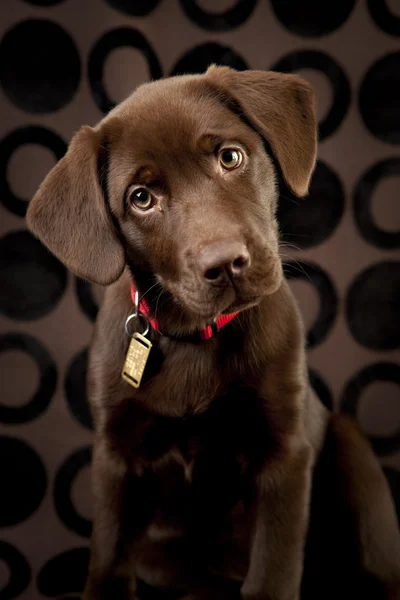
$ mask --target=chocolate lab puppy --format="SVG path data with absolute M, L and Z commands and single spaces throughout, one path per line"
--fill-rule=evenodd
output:
M 89 393 L 95 424 L 93 483 L 96 501 L 88 579 L 83 598 L 87 600 L 142 598 L 242 598 L 246 600 L 286 600 L 340 598 L 400 598 L 400 537 L 392 500 L 382 472 L 366 440 L 345 416 L 330 416 L 309 387 L 303 324 L 282 270 L 276 214 L 280 180 L 298 197 L 306 195 L 316 159 L 317 129 L 312 88 L 298 76 L 259 71 L 238 72 L 213 66 L 205 74 L 176 77 L 142 85 L 94 128 L 84 127 L 74 136 L 67 153 L 47 177 L 29 206 L 28 226 L 51 251 L 77 275 L 108 287 L 95 330 L 90 356 Z

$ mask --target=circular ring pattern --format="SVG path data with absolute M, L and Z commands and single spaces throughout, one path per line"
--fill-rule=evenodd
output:
M 170 74 L 171 76 L 180 75 L 191 73 L 199 74 L 205 72 L 211 64 L 216 64 L 220 66 L 228 66 L 240 71 L 249 69 L 244 59 L 229 47 L 213 42 L 209 42 L 195 47 L 190 50 L 181 57 L 173 68 Z
M 147 16 L 159 5 L 161 0 L 135 0 L 133 3 L 132 0 L 105 0 L 108 4 L 117 10 L 130 16 L 138 17 Z
M 298 279 L 303 280 L 314 285 L 318 293 L 320 301 L 320 310 L 316 320 L 307 334 L 307 347 L 310 348 L 319 344 L 325 339 L 333 325 L 338 311 L 338 297 L 333 283 L 327 273 L 314 263 L 299 261 L 290 261 L 284 264 L 284 271 L 287 279 Z
M 7 176 L 8 164 L 14 152 L 23 145 L 30 144 L 36 144 L 44 147 L 50 150 L 54 155 L 57 161 L 63 157 L 67 149 L 66 143 L 56 134 L 52 131 L 46 128 L 38 126 L 27 126 L 15 130 L 0 141 L 0 200 L 7 209 L 18 216 L 24 217 L 26 214 L 28 202 L 13 193 L 8 182 Z
M 17 424 L 29 422 L 39 417 L 48 407 L 55 392 L 57 381 L 57 372 L 56 365 L 52 357 L 37 339 L 25 333 L 10 333 L 0 336 L 0 354 L 6 352 L 18 350 L 28 354 L 34 361 L 38 367 L 40 379 L 39 387 L 26 405 L 16 407 L 4 405 L 0 403 L 0 422 L 7 424 Z
M 54 485 L 54 500 L 56 512 L 66 527 L 83 537 L 90 537 L 92 528 L 91 521 L 81 516 L 74 507 L 71 497 L 73 483 L 80 470 L 91 465 L 92 452 L 91 447 L 86 447 L 80 449 L 69 456 L 66 461 L 62 464 L 56 475 Z
M 37 577 L 37 586 L 39 593 L 47 597 L 53 598 L 57 598 L 72 594 L 80 594 L 84 588 L 87 576 L 90 552 L 88 547 L 79 547 L 66 551 L 51 558 L 41 569 Z
M 301 200 L 292 194 L 285 185 L 284 194 L 280 195 L 278 206 L 278 219 L 283 242 L 289 246 L 293 244 L 304 249 L 318 245 L 330 237 L 342 219 L 345 205 L 345 195 L 342 183 L 336 173 L 322 161 L 318 161 L 310 186 L 309 194 Z
M 76 277 L 76 292 L 79 304 L 83 312 L 90 320 L 90 321 L 94 322 L 97 316 L 99 308 L 96 300 L 94 296 L 92 286 L 89 282 L 78 277 Z
M 380 162 L 364 173 L 358 182 L 354 192 L 353 214 L 357 225 L 364 238 L 370 243 L 380 248 L 387 249 L 394 249 L 400 247 L 400 231 L 386 231 L 380 228 L 374 223 L 371 211 L 371 202 L 373 194 L 379 182 L 383 179 L 389 177 L 400 177 L 400 158 L 391 158 Z
M 257 3 L 257 0 L 237 0 L 234 6 L 224 12 L 217 13 L 215 12 L 211 13 L 200 8 L 195 0 L 180 0 L 180 3 L 185 13 L 190 20 L 200 27 L 208 31 L 219 32 L 226 32 L 236 28 L 243 24 L 251 15 Z
M 400 346 L 400 321 L 398 317 L 398 312 L 400 304 L 400 261 L 383 261 L 367 268 L 358 274 L 350 285 L 347 294 L 345 311 L 349 328 L 355 340 L 360 344 L 368 348 L 379 351 L 386 350 L 394 350 Z
M 400 51 L 389 54 L 378 60 L 370 67 L 362 81 L 359 92 L 359 107 L 362 118 L 367 129 L 377 138 L 389 144 L 400 144 L 400 113 L 398 109 L 400 102 Z
M 37 509 L 45 496 L 47 485 L 47 477 L 45 468 L 40 457 L 26 442 L 16 438 L 7 436 L 0 436 L 0 455 L 7 458 L 1 462 L 0 473 L 2 484 L 2 509 L 0 513 L 0 527 L 9 527 L 22 522 L 32 515 Z
M 9 318 L 24 321 L 37 319 L 47 314 L 53 309 L 63 296 L 67 283 L 67 272 L 65 267 L 35 238 L 27 230 L 11 231 L 0 240 L 0 289 L 8 291 L 0 296 L 0 311 Z
M 400 36 L 400 18 L 394 15 L 388 8 L 386 0 L 367 0 L 367 6 L 372 17 L 377 26 L 390 35 L 396 36 Z
M 343 69 L 327 54 L 319 51 L 309 50 L 296 51 L 281 58 L 271 67 L 271 70 L 287 73 L 296 72 L 303 69 L 314 69 L 325 75 L 328 79 L 333 90 L 331 106 L 325 118 L 319 124 L 319 139 L 322 140 L 333 134 L 339 127 L 343 121 L 349 108 L 351 100 L 351 91 L 348 79 Z
M 346 22 L 355 5 L 355 0 L 349 0 L 338 2 L 328 2 L 324 3 L 308 2 L 298 2 L 298 0 L 272 0 L 271 4 L 276 16 L 283 26 L 296 35 L 313 38 L 329 34 L 338 29 Z
M 400 386 L 400 366 L 391 362 L 381 362 L 367 366 L 354 375 L 346 385 L 342 395 L 340 403 L 342 411 L 352 415 L 356 419 L 359 399 L 362 393 L 367 386 L 372 383 L 382 381 L 389 382 Z M 369 436 L 375 452 L 379 455 L 385 455 L 393 453 L 400 450 L 400 428 L 397 432 L 390 436 Z
M 0 598 L 5 600 L 19 597 L 26 589 L 30 583 L 31 579 L 31 570 L 27 560 L 20 551 L 6 541 L 0 540 L 0 560 L 6 563 L 10 572 L 10 578 L 4 587 L 0 591 Z
M 0 44 L 0 80 L 5 93 L 10 102 L 27 112 L 35 114 L 42 114 L 54 112 L 69 104 L 77 91 L 80 82 L 81 68 L 79 53 L 70 35 L 59 25 L 51 21 L 30 19 L 18 23 L 6 32 Z
M 120 28 L 109 31 L 96 42 L 89 55 L 88 68 L 88 75 L 90 86 L 94 100 L 99 109 L 104 113 L 109 112 L 116 104 L 110 97 L 105 89 L 104 80 L 104 73 L 105 63 L 109 54 L 115 49 L 123 47 L 131 47 L 139 50 L 142 52 L 148 63 L 151 79 L 154 80 L 161 78 L 163 74 L 161 65 L 152 47 L 145 37 L 137 29 L 129 28 Z
M 74 418 L 86 428 L 93 430 L 93 421 L 87 398 L 86 381 L 88 357 L 88 349 L 86 348 L 75 355 L 68 366 L 64 383 L 65 392 L 68 405 Z

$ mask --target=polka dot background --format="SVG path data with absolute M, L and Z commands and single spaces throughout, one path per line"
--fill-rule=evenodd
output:
M 64 155 L 70 137 L 83 124 L 94 124 L 140 82 L 174 74 L 203 71 L 212 62 L 241 69 L 252 68 L 298 72 L 310 80 L 317 90 L 320 143 L 318 162 L 308 198 L 299 200 L 283 189 L 279 210 L 286 273 L 306 320 L 311 383 L 325 405 L 354 415 L 369 438 L 383 465 L 400 513 L 400 218 L 400 3 L 395 0 L 369 0 L 313 3 L 283 0 L 86 0 L 84 13 L 81 0 L 16 0 L 0 3 L 0 473 L 2 488 L 0 503 L 0 599 L 42 600 L 57 597 L 78 598 L 85 578 L 92 513 L 90 482 L 92 424 L 84 387 L 89 339 L 103 291 L 73 276 L 27 232 L 24 217 L 29 199 L 49 169 Z

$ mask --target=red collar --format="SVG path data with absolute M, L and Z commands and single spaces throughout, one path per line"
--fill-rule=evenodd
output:
M 219 331 L 221 329 L 236 317 L 239 311 L 233 313 L 219 316 L 213 323 L 198 331 L 189 338 L 193 341 L 205 341 L 210 339 L 216 335 Z M 150 311 L 150 307 L 145 299 L 141 299 L 139 302 L 138 312 L 144 315 L 148 320 L 152 328 L 156 331 L 162 334 L 158 320 L 154 318 L 149 317 Z M 136 291 L 133 284 L 131 284 L 131 295 L 132 301 L 135 305 L 135 297 Z M 184 340 L 187 338 L 177 338 Z

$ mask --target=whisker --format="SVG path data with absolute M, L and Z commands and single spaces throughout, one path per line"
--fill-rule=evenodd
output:
M 156 302 L 155 313 L 154 318 L 158 317 L 157 316 L 158 304 L 161 297 L 165 290 L 163 289 L 165 288 L 161 288 L 161 290 L 159 294 L 158 295 Z
M 296 250 L 302 251 L 303 249 L 296 245 L 291 243 L 280 243 L 279 246 L 281 248 L 295 249 Z
M 245 332 L 245 329 L 243 324 L 240 318 L 237 319 L 237 320 L 243 333 Z
M 284 199 L 292 202 L 297 205 L 300 205 L 301 203 L 301 202 L 296 200 L 296 199 L 288 197 L 282 194 L 279 194 L 279 198 L 283 198 Z
M 293 244 L 285 243 L 279 243 L 279 249 L 287 249 L 291 250 L 292 249 L 301 252 L 301 253 L 309 262 L 312 266 L 313 260 L 313 259 L 309 252 Z M 281 252 L 280 251 L 280 256 L 284 256 Z M 285 256 L 289 256 L 290 255 L 285 255 Z M 292 256 L 291 258 L 294 260 Z
M 141 301 L 153 288 L 157 286 L 161 286 L 161 285 L 157 280 L 156 283 L 155 283 L 140 297 L 139 301 Z
M 313 236 L 310 234 L 292 233 L 284 232 L 283 234 L 284 236 L 297 237 L 310 238 Z
M 305 258 L 309 260 L 305 261 L 311 268 L 315 268 L 313 269 L 317 270 L 317 268 L 313 261 L 312 257 L 307 253 L 305 253 Z M 280 257 L 286 257 L 290 259 L 291 260 L 296 261 L 297 259 L 293 257 L 293 255 L 280 252 Z
M 303 273 L 310 282 L 310 283 L 314 283 L 313 282 L 311 278 L 304 268 L 299 262 L 292 259 L 291 263 L 295 263 L 296 264 L 291 264 L 291 268 L 301 273 Z

